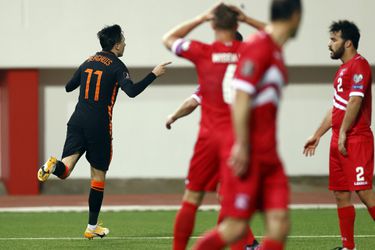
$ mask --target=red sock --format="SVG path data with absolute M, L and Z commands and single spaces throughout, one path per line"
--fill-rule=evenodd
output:
M 339 223 L 342 239 L 343 247 L 350 248 L 348 249 L 352 249 L 355 247 L 354 240 L 354 228 L 355 214 L 355 210 L 354 206 L 346 206 L 348 207 L 338 208 L 337 211 L 338 211 Z
M 176 216 L 174 227 L 174 229 L 173 250 L 185 250 L 194 227 L 196 213 L 198 207 L 194 204 L 186 202 L 183 202 L 181 207 Z
M 231 250 L 243 250 L 247 245 L 251 245 L 253 244 L 255 239 L 251 229 L 248 227 L 246 231 L 246 235 L 240 240 L 232 244 L 230 247 Z
M 224 216 L 221 209 L 220 209 L 218 217 L 217 224 L 219 224 L 224 220 Z
M 231 245 L 230 244 L 230 249 L 233 250 L 242 250 L 248 245 L 252 245 L 254 242 L 255 238 L 252 231 L 250 227 L 247 228 L 246 234 L 242 239 Z M 220 210 L 217 224 L 220 224 L 224 219 L 224 215 L 222 214 L 222 210 Z
M 221 237 L 218 232 L 217 229 L 213 229 L 215 230 L 210 231 L 203 236 L 203 238 L 199 239 L 193 248 L 195 250 L 220 250 L 225 248 L 226 244 Z
M 284 243 L 282 242 L 267 238 L 266 238 L 262 241 L 260 249 L 263 250 L 283 250 L 284 248 Z
M 368 210 L 373 220 L 375 220 L 375 206 L 373 207 L 368 208 Z

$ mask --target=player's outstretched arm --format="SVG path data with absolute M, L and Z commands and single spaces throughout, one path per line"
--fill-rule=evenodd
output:
M 211 8 L 207 11 L 200 15 L 194 18 L 176 26 L 166 33 L 163 37 L 163 43 L 167 49 L 171 50 L 173 43 L 178 39 L 186 37 L 191 31 L 201 24 L 212 19 L 213 18 L 212 11 L 219 5 L 217 4 Z
M 135 83 L 130 79 L 121 77 L 121 80 L 118 80 L 120 86 L 123 91 L 130 97 L 135 97 L 141 93 L 158 77 L 162 75 L 166 72 L 166 66 L 172 63 L 170 62 L 165 62 L 167 63 L 162 63 L 158 65 L 143 79 L 139 82 Z M 125 74 L 121 74 L 119 75 L 123 75 Z
M 152 71 L 153 75 L 154 73 L 156 77 L 158 77 L 164 74 L 165 74 L 166 70 L 166 66 L 170 65 L 173 62 L 164 62 L 166 63 L 162 63 L 156 66 L 155 67 Z
M 236 6 L 232 5 L 229 5 L 230 8 L 238 13 L 238 21 L 245 23 L 255 28 L 256 29 L 260 30 L 265 28 L 266 24 L 266 23 L 263 22 L 246 15 L 241 9 Z
M 199 105 L 199 103 L 195 98 L 191 96 L 192 97 L 187 98 L 176 111 L 172 114 L 168 115 L 165 126 L 166 126 L 167 129 L 171 129 L 171 125 L 180 118 L 188 115 L 194 111 Z
M 307 157 L 308 156 L 313 156 L 318 145 L 321 137 L 332 127 L 332 107 L 327 113 L 322 122 L 318 128 L 313 135 L 308 138 L 304 146 L 303 154 Z

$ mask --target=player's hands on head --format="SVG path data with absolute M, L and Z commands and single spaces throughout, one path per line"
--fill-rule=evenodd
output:
M 169 115 L 167 118 L 166 123 L 165 125 L 167 129 L 171 129 L 171 124 L 173 124 L 176 120 L 173 114 Z
M 246 20 L 246 16 L 244 12 L 241 9 L 234 5 L 228 5 L 229 8 L 238 13 L 238 15 L 237 20 L 241 22 L 244 22 Z
M 304 146 L 303 154 L 307 157 L 309 156 L 313 156 L 315 153 L 315 151 L 319 143 L 320 138 L 316 136 L 312 136 L 308 138 Z
M 231 155 L 229 159 L 229 164 L 232 168 L 235 175 L 238 176 L 242 176 L 246 173 L 248 169 L 249 159 L 249 148 L 244 145 L 239 143 L 235 143 L 232 148 Z
M 160 64 L 155 67 L 152 71 L 152 74 L 153 72 L 156 76 L 157 77 L 158 77 L 162 75 L 166 72 L 166 66 L 172 63 L 173 62 L 167 62 Z
M 222 2 L 218 2 L 200 15 L 199 18 L 204 22 L 212 20 L 214 16 L 213 13 L 214 9 L 219 6 Z

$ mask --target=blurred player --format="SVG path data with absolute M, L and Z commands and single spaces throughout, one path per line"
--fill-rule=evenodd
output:
M 249 220 L 258 207 L 265 212 L 266 232 L 265 238 L 261 244 L 260 249 L 275 250 L 284 249 L 289 227 L 288 209 L 289 195 L 288 181 L 277 152 L 276 137 L 276 119 L 282 86 L 287 82 L 287 71 L 283 60 L 282 47 L 288 40 L 296 35 L 302 14 L 301 4 L 299 0 L 273 0 L 271 6 L 271 24 L 267 25 L 264 31 L 259 32 L 244 44 L 234 77 L 233 83 L 236 93 L 232 109 L 234 135 L 232 146 L 225 149 L 230 165 L 222 165 L 222 212 L 225 219 L 213 230 L 205 234 L 203 238 L 199 239 L 194 248 L 200 250 L 210 249 L 211 250 L 222 249 L 241 238 L 245 233 Z M 221 135 L 233 137 L 233 133 L 229 130 L 229 135 Z
M 340 59 L 343 63 L 335 74 L 334 87 L 333 107 L 329 110 L 318 129 L 307 141 L 304 147 L 304 155 L 313 156 L 320 139 L 331 127 L 332 135 L 330 147 L 329 174 L 329 189 L 333 191 L 336 200 L 343 247 L 336 249 L 355 249 L 354 233 L 355 209 L 351 201 L 351 195 L 354 190 L 366 206 L 371 216 L 375 221 L 375 198 L 372 188 L 372 182 L 374 166 L 374 156 L 373 135 L 371 129 L 371 115 L 372 105 L 371 88 L 372 78 L 371 69 L 368 62 L 357 52 L 360 35 L 359 30 L 354 23 L 345 20 L 332 23 L 330 27 L 330 40 L 328 45 L 331 59 Z
M 207 12 L 174 28 L 163 37 L 165 46 L 179 56 L 187 59 L 194 63 L 198 74 L 199 90 L 202 99 L 201 106 L 202 113 L 200 124 L 200 129 L 193 156 L 190 163 L 189 171 L 186 181 L 186 187 L 181 207 L 176 217 L 174 228 L 173 250 L 185 250 L 194 227 L 196 212 L 202 201 L 205 191 L 216 191 L 217 184 L 219 179 L 219 168 L 221 159 L 222 137 L 222 131 L 229 129 L 231 124 L 229 103 L 231 99 L 231 93 L 230 84 L 238 57 L 238 50 L 242 42 L 236 41 L 236 31 L 238 27 L 238 20 L 259 29 L 264 27 L 264 24 L 247 16 L 236 7 L 219 4 Z M 185 38 L 192 30 L 209 20 L 214 31 L 216 41 L 211 44 L 207 44 L 194 40 L 190 40 Z M 243 249 L 246 244 L 254 244 L 254 238 L 249 229 L 247 242 L 239 243 L 238 247 L 233 245 L 231 249 Z
M 184 101 L 176 111 L 168 116 L 167 119 L 166 124 L 165 124 L 167 129 L 171 129 L 171 125 L 176 121 L 181 118 L 190 114 L 200 105 L 201 101 L 201 97 L 199 87 L 198 88 L 193 95 L 192 95 L 186 99 Z M 235 35 L 235 40 L 242 41 L 243 41 L 243 38 L 241 34 L 237 31 Z
M 103 237 L 109 233 L 108 229 L 96 224 L 102 204 L 105 178 L 112 156 L 112 113 L 119 87 L 130 97 L 134 97 L 139 94 L 160 75 L 164 74 L 167 63 L 158 65 L 141 81 L 134 84 L 125 65 L 118 57 L 122 57 L 126 43 L 120 25 L 114 25 L 103 28 L 97 35 L 101 43 L 102 50 L 84 61 L 67 84 L 65 88 L 68 93 L 80 87 L 79 99 L 74 112 L 69 120 L 67 128 L 67 134 L 61 161 L 52 156 L 38 171 L 38 179 L 42 182 L 46 181 L 51 173 L 62 179 L 67 178 L 82 155 L 86 152 L 86 158 L 91 166 L 91 187 L 89 197 L 89 216 L 88 225 L 83 237 L 91 239 L 95 237 Z

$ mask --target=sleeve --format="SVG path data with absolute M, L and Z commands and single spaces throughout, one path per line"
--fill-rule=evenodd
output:
M 182 57 L 191 61 L 194 62 L 199 58 L 200 58 L 202 54 L 205 50 L 206 45 L 205 44 L 198 41 L 193 40 L 189 40 L 182 38 L 180 38 L 175 41 L 172 46 L 172 52 L 177 55 L 177 56 Z
M 66 85 L 65 88 L 66 92 L 70 92 L 74 90 L 79 86 L 80 86 L 81 74 L 82 64 L 76 71 L 73 76 Z
M 268 67 L 269 67 L 271 55 L 271 51 L 264 43 L 250 44 L 246 44 L 242 49 L 239 61 L 237 65 L 236 71 L 234 75 L 234 79 L 232 83 L 234 89 L 238 89 L 248 93 L 250 95 L 254 95 L 256 92 L 257 85 L 263 77 L 264 74 Z
M 370 67 L 367 62 L 364 58 L 360 58 L 352 65 L 351 72 L 351 87 L 349 96 L 357 96 L 364 97 L 368 87 L 371 87 L 371 71 Z
M 191 97 L 195 99 L 199 104 L 201 104 L 202 96 L 201 97 L 200 87 L 198 87 Z
M 120 87 L 128 96 L 132 98 L 135 97 L 141 93 L 156 79 L 156 75 L 154 73 L 150 72 L 150 73 L 146 75 L 146 77 L 139 82 L 138 83 L 134 83 L 131 79 L 128 71 L 125 66 L 119 69 L 116 74 L 116 79 Z

